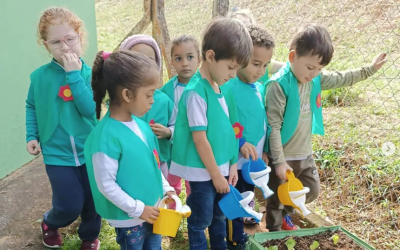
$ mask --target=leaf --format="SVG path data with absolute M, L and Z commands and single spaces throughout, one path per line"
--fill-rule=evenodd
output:
M 310 250 L 314 250 L 318 248 L 319 246 L 319 242 L 317 241 L 313 241 L 312 245 L 310 246 Z
M 274 245 L 275 246 L 271 246 L 265 249 L 269 250 L 278 250 L 278 246 Z
M 332 237 L 332 239 L 334 243 L 334 245 L 338 245 L 337 244 L 339 240 L 339 236 L 336 234 L 335 233 Z
M 296 243 L 294 239 L 291 238 L 287 240 L 286 243 L 285 243 L 288 249 L 289 250 L 294 250 L 294 245 L 295 247 Z

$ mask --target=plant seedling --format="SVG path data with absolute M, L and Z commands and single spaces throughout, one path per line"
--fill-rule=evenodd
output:
M 294 245 L 295 247 L 296 243 L 294 239 L 291 238 L 287 240 L 285 244 L 286 244 L 288 250 L 294 250 Z
M 339 236 L 336 234 L 335 233 L 332 237 L 332 238 L 334 245 L 338 245 L 337 244 L 339 240 Z
M 274 245 L 275 246 L 271 246 L 265 249 L 269 250 L 278 250 L 278 246 Z
M 317 241 L 313 241 L 312 245 L 310 246 L 310 250 L 314 250 L 318 248 L 319 246 L 319 242 Z

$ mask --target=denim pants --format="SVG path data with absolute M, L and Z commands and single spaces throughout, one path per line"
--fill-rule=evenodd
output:
M 81 223 L 78 230 L 78 235 L 83 240 L 92 241 L 98 238 L 101 227 L 101 218 L 96 212 L 90 186 L 85 163 L 84 165 L 77 167 L 73 167 L 46 165 L 46 171 L 49 178 L 52 190 L 52 208 L 44 214 L 44 223 L 51 229 L 56 229 L 68 226 L 81 216 Z
M 208 228 L 210 239 L 211 250 L 219 250 L 221 249 L 226 250 L 227 247 L 225 239 L 226 235 L 226 225 L 225 220 L 226 218 L 219 207 L 218 203 L 224 195 L 217 193 L 212 181 L 194 182 L 190 182 L 191 193 L 187 199 L 187 205 L 191 208 L 192 212 L 191 216 L 187 219 L 188 224 L 189 248 L 191 250 L 207 250 L 207 241 L 204 230 Z
M 244 225 L 243 218 L 241 217 L 233 220 L 227 220 L 227 241 L 238 244 L 245 244 L 247 241 L 247 234 L 245 234 L 244 229 Z M 254 192 L 255 187 L 251 184 L 249 184 L 243 179 L 241 170 L 238 170 L 238 181 L 235 187 L 240 193 L 247 192 L 245 191 L 250 191 Z
M 161 235 L 153 234 L 153 225 L 147 223 L 143 223 L 137 226 L 125 228 L 115 228 L 116 234 L 116 239 L 117 243 L 121 246 L 121 250 L 161 250 L 161 242 L 162 238 Z

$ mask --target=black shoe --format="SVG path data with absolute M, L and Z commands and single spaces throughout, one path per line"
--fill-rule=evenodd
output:
M 246 243 L 238 243 L 234 244 L 233 242 L 228 241 L 227 244 L 227 249 L 230 250 L 245 250 L 246 248 Z

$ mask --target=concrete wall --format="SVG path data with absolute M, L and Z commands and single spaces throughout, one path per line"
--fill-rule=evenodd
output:
M 25 102 L 30 82 L 29 77 L 30 73 L 40 66 L 49 62 L 51 57 L 44 47 L 37 43 L 36 31 L 39 19 L 43 11 L 47 8 L 53 6 L 62 7 L 66 7 L 77 14 L 85 23 L 88 34 L 89 45 L 87 48 L 83 57 L 87 64 L 92 65 L 97 49 L 95 10 L 94 0 L 5 0 L 1 0 L 0 3 L 0 179 L 30 161 L 33 157 L 28 154 L 26 150 L 25 134 Z

